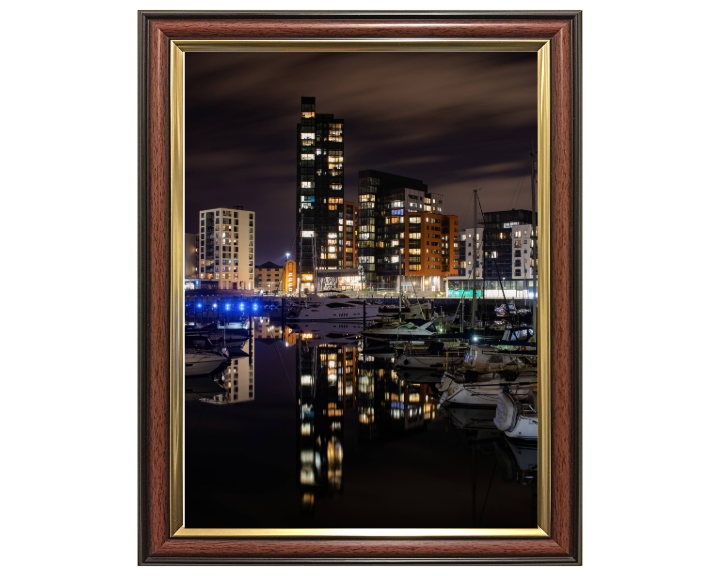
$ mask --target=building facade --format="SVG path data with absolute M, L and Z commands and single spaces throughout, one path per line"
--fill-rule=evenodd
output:
M 200 212 L 199 265 L 199 280 L 217 280 L 219 289 L 253 290 L 255 273 L 254 258 L 255 212 L 244 209 L 241 205 L 228 208 L 216 208 Z
M 459 262 L 456 257 L 455 240 L 458 234 L 458 220 L 457 216 L 423 212 L 409 212 L 405 214 L 405 227 L 403 249 L 398 257 L 401 263 L 402 281 L 411 281 L 416 290 L 429 291 L 445 290 L 443 278 L 458 275 Z
M 458 241 L 459 277 L 473 278 L 473 269 L 475 272 L 474 277 L 480 279 L 483 277 L 483 234 L 484 230 L 483 226 L 478 225 L 477 230 L 470 228 L 463 230 L 459 237 Z M 475 242 L 472 241 L 473 234 L 476 234 Z
M 359 173 L 359 197 L 357 227 L 357 261 L 363 283 L 367 286 L 381 288 L 394 287 L 402 273 L 402 265 L 406 236 L 406 213 L 419 213 L 442 214 L 442 195 L 430 193 L 426 184 L 419 180 L 373 170 L 364 170 Z
M 345 202 L 342 208 L 344 216 L 344 222 L 339 226 L 343 237 L 341 241 L 342 255 L 342 263 L 341 268 L 348 268 L 352 269 L 357 267 L 356 240 L 357 206 L 355 203 Z
M 287 259 L 285 263 L 284 268 L 284 273 L 282 281 L 282 287 L 281 289 L 285 292 L 295 292 L 297 285 L 297 266 L 295 261 L 291 259 Z
M 269 261 L 255 267 L 255 289 L 265 292 L 283 291 L 284 267 Z
M 512 226 L 512 276 L 513 280 L 532 280 L 535 263 L 535 239 L 532 232 L 532 224 L 518 224 Z
M 337 269 L 342 267 L 344 262 L 343 238 L 344 176 L 344 120 L 334 118 L 334 114 L 316 114 L 315 97 L 301 97 L 301 121 L 297 126 L 297 156 L 296 197 L 298 242 L 296 252 L 296 261 L 304 288 L 312 289 L 315 280 L 314 269 Z
M 514 226 L 532 225 L 532 210 L 509 210 L 508 211 L 486 212 L 483 219 L 484 228 L 483 237 L 484 265 L 484 272 L 486 280 L 499 281 L 511 281 L 514 277 L 514 252 L 513 231 Z

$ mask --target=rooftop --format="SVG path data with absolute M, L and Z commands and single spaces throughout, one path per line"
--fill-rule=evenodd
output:
M 283 268 L 283 266 L 279 265 L 276 264 L 270 261 L 268 261 L 264 263 L 259 265 L 256 265 L 255 268 L 262 268 L 260 269 L 269 268 Z

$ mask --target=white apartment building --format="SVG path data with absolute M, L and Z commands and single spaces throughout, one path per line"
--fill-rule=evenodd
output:
M 465 229 L 460 235 L 458 244 L 459 266 L 459 271 L 461 275 L 468 279 L 472 279 L 472 270 L 475 269 L 475 277 L 479 279 L 483 278 L 483 234 L 484 228 L 478 225 L 476 240 L 475 244 L 472 240 L 475 229 L 471 228 Z
M 204 280 L 217 280 L 219 289 L 254 290 L 254 255 L 255 213 L 244 209 L 241 205 L 229 208 L 218 208 L 201 211 L 199 217 L 200 221 L 199 248 L 199 279 Z
M 532 237 L 532 224 L 516 224 L 512 226 L 512 260 L 513 280 L 520 279 L 533 280 L 533 256 L 534 240 Z

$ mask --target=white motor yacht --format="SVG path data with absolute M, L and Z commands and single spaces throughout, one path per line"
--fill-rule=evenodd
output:
M 362 323 L 354 321 L 348 322 L 341 322 L 324 321 L 320 322 L 300 322 L 292 328 L 290 330 L 298 333 L 305 344 L 309 346 L 315 346 L 325 344 L 340 344 L 346 346 L 358 346 L 361 332 L 363 328 Z
M 302 321 L 306 322 L 327 321 L 361 321 L 376 317 L 380 308 L 377 304 L 366 303 L 358 299 L 354 299 L 319 297 L 313 297 L 295 306 L 288 316 L 288 321 Z

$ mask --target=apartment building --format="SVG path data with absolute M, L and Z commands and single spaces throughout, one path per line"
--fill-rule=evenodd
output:
M 204 210 L 200 212 L 199 265 L 199 279 L 204 280 L 217 280 L 219 289 L 253 290 L 255 273 L 254 259 L 255 213 L 240 206 Z

